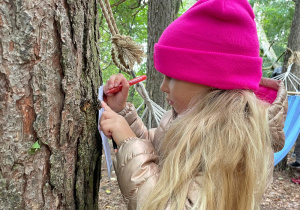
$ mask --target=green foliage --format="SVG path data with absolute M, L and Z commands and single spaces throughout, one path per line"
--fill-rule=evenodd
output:
M 178 16 L 180 16 L 186 11 L 194 4 L 198 1 L 196 0 L 184 0 L 181 2 L 181 6 L 178 13 Z
M 39 149 L 40 151 L 40 146 L 38 141 L 36 141 L 28 151 L 29 154 L 35 154 Z
M 269 41 L 278 58 L 285 50 L 287 45 L 291 24 L 293 18 L 295 6 L 294 2 L 291 0 L 251 0 L 249 1 L 252 6 L 256 3 L 258 3 L 258 7 L 256 9 L 257 17 L 264 29 Z M 270 66 L 272 63 L 264 56 L 264 66 Z M 269 75 L 269 72 L 263 73 Z M 281 57 L 280 63 L 283 62 Z

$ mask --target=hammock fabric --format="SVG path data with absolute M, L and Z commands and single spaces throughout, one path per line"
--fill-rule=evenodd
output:
M 284 128 L 285 136 L 286 138 L 284 148 L 280 151 L 274 154 L 274 165 L 276 165 L 286 156 L 293 146 L 300 132 L 300 96 L 289 96 L 288 100 L 289 108 L 288 110 Z
M 293 146 L 297 139 L 300 132 L 300 95 L 288 96 L 288 110 L 284 128 L 285 136 L 285 143 L 284 148 L 280 151 L 274 154 L 274 165 L 276 165 L 286 156 Z M 299 94 L 299 90 L 300 89 L 296 88 L 300 86 L 300 79 L 295 75 L 291 71 L 292 67 L 295 63 L 299 65 L 300 63 L 300 52 L 296 51 L 294 53 L 291 49 L 287 48 L 287 50 L 291 52 L 291 55 L 288 61 L 288 67 L 286 72 L 273 78 L 284 81 L 288 94 Z M 288 87 L 289 82 L 293 88 L 295 92 L 289 92 Z

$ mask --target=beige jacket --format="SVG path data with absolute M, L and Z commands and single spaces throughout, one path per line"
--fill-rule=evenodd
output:
M 129 209 L 140 209 L 143 202 L 151 190 L 155 185 L 159 176 L 159 171 L 157 163 L 159 154 L 157 154 L 160 140 L 173 118 L 172 112 L 168 111 L 163 117 L 158 128 L 147 130 L 140 118 L 139 118 L 133 105 L 127 102 L 125 109 L 119 113 L 125 118 L 138 138 L 126 139 L 119 147 L 119 149 L 114 160 L 114 166 L 121 191 Z M 283 128 L 287 110 L 287 102 L 286 93 L 282 82 L 269 79 L 263 79 L 261 83 L 265 86 L 271 87 L 279 91 L 276 99 L 269 109 L 270 128 L 274 143 L 273 147 L 274 151 L 278 151 L 283 148 L 285 139 Z M 200 177 L 191 184 L 186 203 L 185 209 L 190 209 L 192 204 L 196 201 L 198 193 L 200 189 Z M 270 168 L 270 184 L 273 176 L 273 164 Z M 273 159 L 275 155 L 271 154 L 271 158 Z

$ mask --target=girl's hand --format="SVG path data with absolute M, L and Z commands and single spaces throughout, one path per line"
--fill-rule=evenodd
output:
M 103 107 L 105 111 L 104 111 L 100 120 L 100 127 L 104 134 L 109 138 L 113 138 L 117 145 L 120 145 L 121 142 L 126 139 L 130 137 L 136 137 L 136 136 L 124 118 L 116 113 L 104 102 L 102 102 L 102 107 Z
M 118 112 L 122 111 L 126 105 L 127 97 L 128 97 L 129 87 L 130 87 L 128 82 L 125 77 L 121 74 L 117 74 L 119 75 L 112 75 L 107 81 L 103 88 L 104 94 L 105 94 L 107 98 L 107 102 L 110 107 L 113 111 Z M 122 86 L 122 90 L 116 93 L 112 93 L 106 94 L 107 91 L 112 88 L 115 87 L 119 86 L 121 84 Z

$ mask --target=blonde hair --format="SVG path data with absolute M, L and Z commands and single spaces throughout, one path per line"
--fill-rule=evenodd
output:
M 245 210 L 259 209 L 259 205 L 266 187 L 270 161 L 271 143 L 268 122 L 267 104 L 257 99 L 253 92 L 246 90 L 213 90 L 202 99 L 194 99 L 190 110 L 175 119 L 163 138 L 160 153 L 160 162 L 161 172 L 158 182 L 144 204 L 143 209 L 150 210 L 164 209 L 167 207 L 171 209 L 184 209 L 185 204 L 190 187 L 196 176 L 200 177 L 199 192 L 197 200 L 193 205 L 192 209 L 221 210 L 241 209 Z

